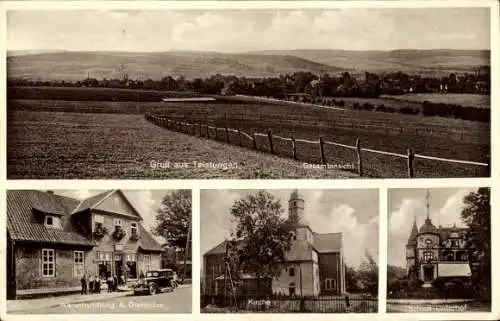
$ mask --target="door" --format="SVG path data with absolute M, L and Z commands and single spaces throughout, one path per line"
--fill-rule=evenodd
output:
M 428 266 L 424 267 L 424 282 L 431 282 L 433 280 L 434 276 L 434 267 L 432 266 Z

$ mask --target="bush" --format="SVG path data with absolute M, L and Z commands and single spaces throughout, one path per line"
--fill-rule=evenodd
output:
M 363 105 L 363 109 L 366 110 L 371 111 L 376 107 L 372 104 L 367 102 L 368 103 L 364 103 Z

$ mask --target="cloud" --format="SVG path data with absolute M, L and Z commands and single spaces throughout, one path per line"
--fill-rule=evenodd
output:
M 421 200 L 413 198 L 403 198 L 402 201 L 394 211 L 392 211 L 389 221 L 390 232 L 396 234 L 402 234 L 407 235 L 411 228 L 414 219 L 418 214 L 423 212 L 424 208 L 424 204 Z
M 439 224 L 443 226 L 451 226 L 455 224 L 460 227 L 465 227 L 465 225 L 462 221 L 460 215 L 462 210 L 464 206 L 463 202 L 463 198 L 467 195 L 474 190 L 467 189 L 463 189 L 456 192 L 447 199 L 444 204 L 438 212 L 436 216 L 437 216 L 439 220 Z
M 357 9 L 338 10 L 154 10 L 106 11 L 102 10 L 54 11 L 8 11 L 8 50 L 41 49 L 139 51 L 192 50 L 236 52 L 269 49 L 312 49 L 386 50 L 404 48 L 425 49 L 438 48 L 489 49 L 489 12 L 485 9 L 376 9 Z

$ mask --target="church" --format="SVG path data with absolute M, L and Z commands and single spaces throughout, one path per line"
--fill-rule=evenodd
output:
M 417 228 L 416 216 L 413 223 L 411 232 L 406 245 L 406 256 L 408 276 L 409 280 L 420 280 L 422 283 L 422 287 L 431 288 L 434 280 L 441 279 L 454 279 L 452 278 L 467 279 L 471 277 L 471 271 L 469 263 L 468 249 L 466 245 L 467 228 L 459 228 L 454 225 L 451 227 L 437 227 L 433 224 L 429 214 L 429 195 L 427 192 L 427 216 L 423 224 Z
M 256 281 L 254 276 L 244 274 L 239 277 L 244 281 L 243 287 L 246 294 L 275 294 L 301 296 L 337 295 L 345 293 L 345 266 L 343 258 L 342 233 L 318 233 L 314 232 L 304 218 L 305 202 L 296 189 L 290 196 L 288 203 L 288 218 L 296 223 L 296 231 L 290 251 L 286 254 L 286 261 L 282 263 L 281 275 L 271 280 L 260 280 L 257 293 Z M 223 294 L 226 275 L 224 260 L 227 240 L 218 245 L 204 254 L 203 261 L 204 294 Z

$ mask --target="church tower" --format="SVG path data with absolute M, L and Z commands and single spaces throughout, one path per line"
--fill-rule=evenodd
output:
M 304 201 L 300 195 L 299 194 L 298 189 L 294 190 L 290 196 L 288 209 L 289 207 L 289 220 L 298 223 L 305 224 L 304 217 Z
M 407 266 L 406 264 L 408 276 L 411 279 L 418 277 L 418 267 L 416 270 L 417 246 L 418 229 L 416 221 L 416 217 L 415 216 L 411 232 L 406 245 L 406 256 Z

